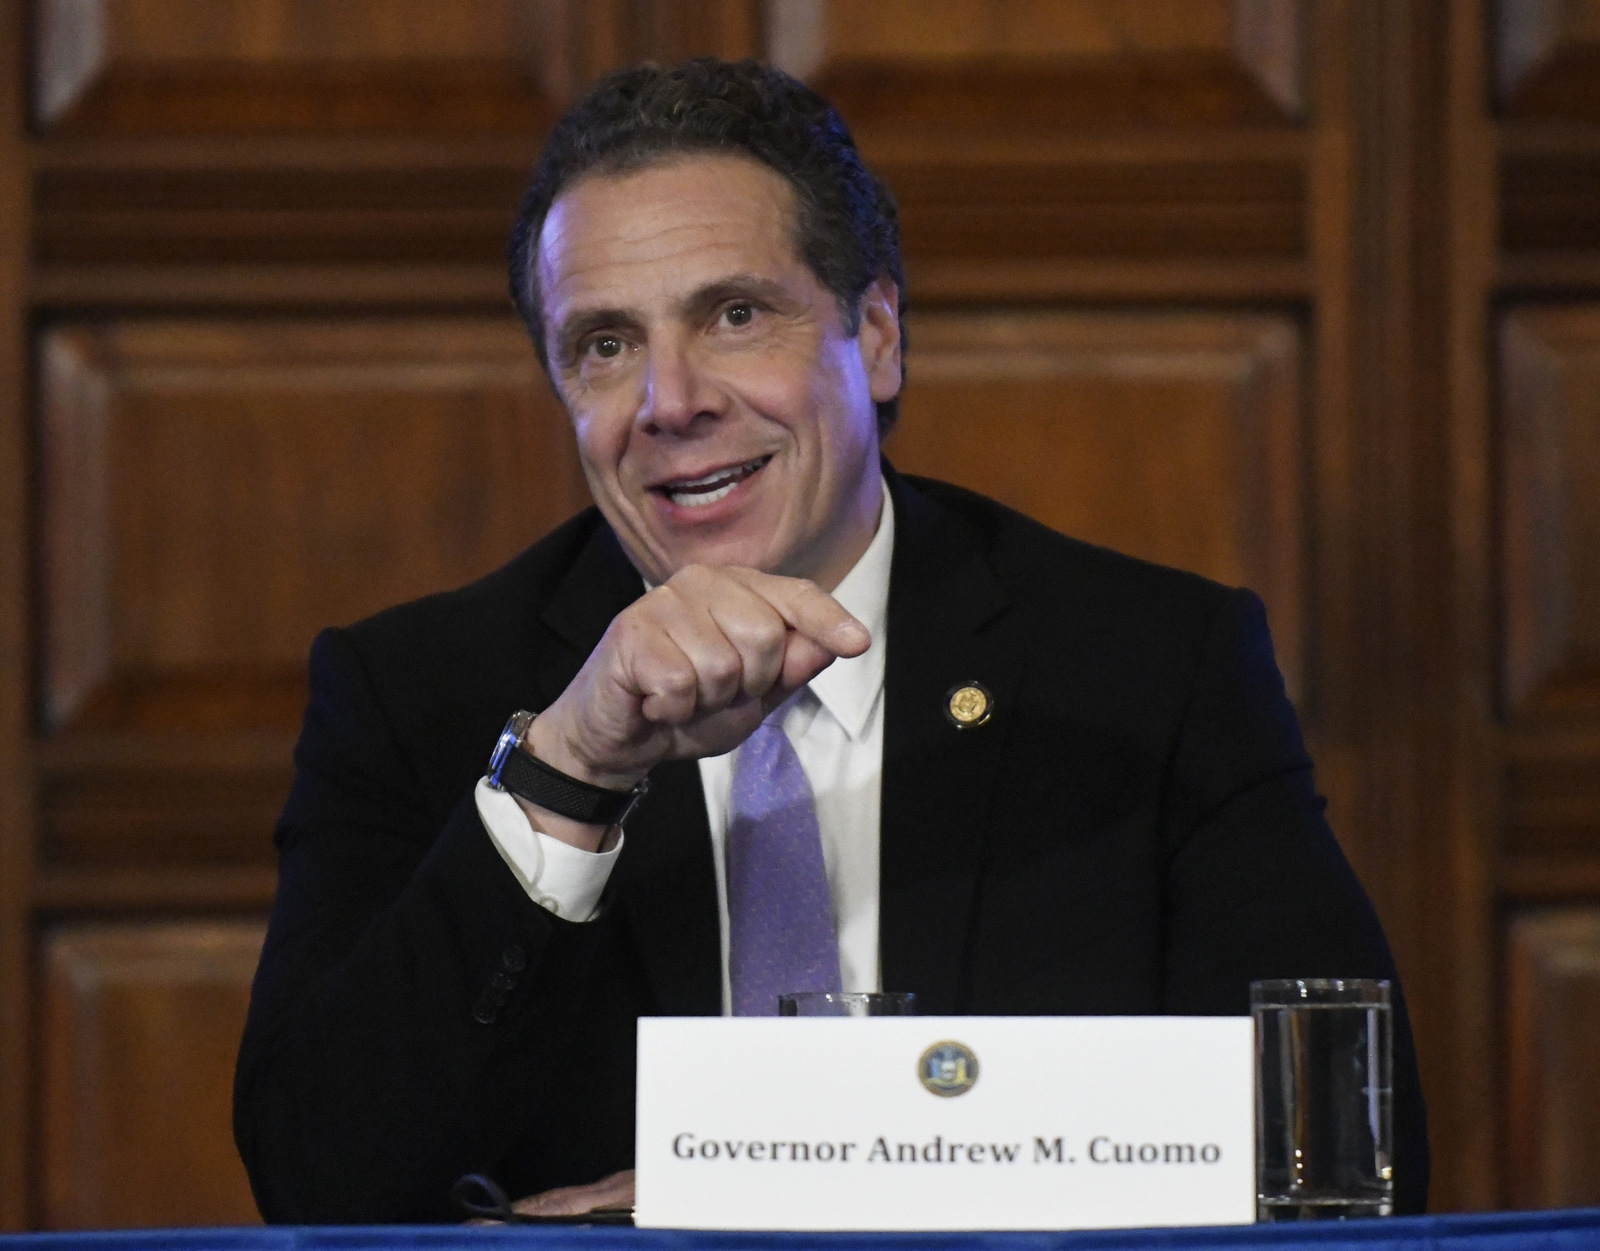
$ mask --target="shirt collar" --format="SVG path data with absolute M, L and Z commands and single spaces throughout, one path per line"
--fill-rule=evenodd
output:
M 884 482 L 881 498 L 883 502 L 877 532 L 862 555 L 833 592 L 834 599 L 866 627 L 872 639 L 867 651 L 858 657 L 836 660 L 808 683 L 811 691 L 853 742 L 862 736 L 881 691 L 885 674 L 887 609 L 895 527 L 892 495 Z

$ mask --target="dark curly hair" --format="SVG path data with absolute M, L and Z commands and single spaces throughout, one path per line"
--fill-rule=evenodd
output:
M 750 156 L 783 176 L 793 189 L 797 206 L 796 251 L 823 286 L 834 295 L 852 336 L 859 332 L 859 301 L 871 282 L 885 275 L 894 281 L 903 313 L 905 295 L 896 201 L 885 183 L 866 167 L 842 118 L 825 100 L 790 75 L 752 60 L 726 62 L 708 56 L 667 69 L 649 63 L 615 72 L 603 79 L 555 125 L 525 193 L 509 241 L 510 291 L 543 364 L 549 372 L 534 252 L 548 211 L 563 189 L 584 175 L 625 173 L 685 153 L 730 153 Z M 898 398 L 876 404 L 880 437 L 889 431 L 898 413 Z M 902 371 L 906 342 L 902 317 Z

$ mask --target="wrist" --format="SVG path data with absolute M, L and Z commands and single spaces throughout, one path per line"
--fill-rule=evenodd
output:
M 573 738 L 565 732 L 558 714 L 552 709 L 538 716 L 527 729 L 519 745 L 520 750 L 559 771 L 587 784 L 610 790 L 625 791 L 634 788 L 646 776 L 647 770 L 617 771 L 604 769 L 574 746 Z
M 577 837 L 563 836 L 563 840 L 578 846 L 590 846 L 607 827 L 624 823 L 648 788 L 647 777 L 640 777 L 632 786 L 606 786 L 569 773 L 538 753 L 541 742 L 536 738 L 532 752 L 525 740 L 540 718 L 525 709 L 512 714 L 497 742 L 484 777 L 490 788 L 509 793 L 532 807 L 523 809 L 536 828 L 571 830 Z M 558 746 L 552 754 L 561 757 L 559 732 L 544 739 Z M 550 817 L 542 820 L 534 814 L 547 811 Z M 590 776 L 605 774 L 590 770 Z

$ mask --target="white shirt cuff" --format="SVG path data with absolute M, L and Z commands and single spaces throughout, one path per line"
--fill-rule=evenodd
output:
M 557 917 L 582 923 L 594 919 L 601 895 L 624 842 L 621 833 L 614 848 L 602 853 L 587 852 L 535 830 L 513 795 L 490 787 L 485 779 L 480 779 L 475 788 L 475 802 L 480 819 L 492 842 L 530 898 Z

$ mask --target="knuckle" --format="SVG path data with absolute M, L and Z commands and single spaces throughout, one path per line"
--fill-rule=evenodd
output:
M 692 693 L 698 688 L 698 679 L 693 667 L 685 664 L 666 667 L 660 677 L 660 684 L 664 692 L 671 695 L 680 696 Z
M 782 643 L 786 632 L 783 622 L 774 615 L 759 617 L 746 617 L 733 624 L 730 629 L 735 643 L 744 650 L 762 653 L 773 651 Z
M 738 681 L 742 673 L 742 666 L 737 654 L 730 650 L 708 658 L 702 667 L 704 675 L 710 683 L 719 686 L 724 686 Z

